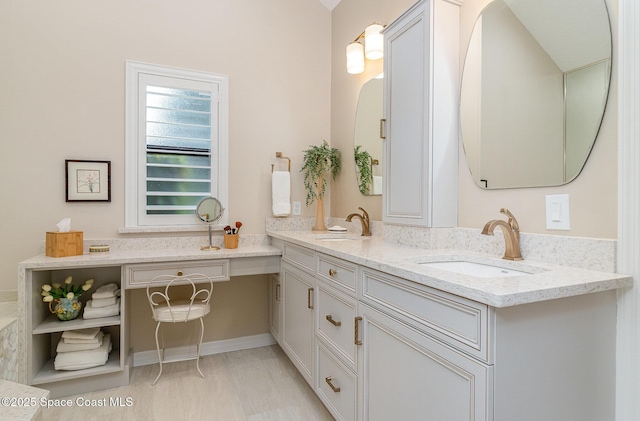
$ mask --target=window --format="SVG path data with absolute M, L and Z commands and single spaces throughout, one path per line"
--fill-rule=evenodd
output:
M 194 225 L 200 223 L 195 215 L 195 207 L 202 198 L 210 196 L 218 198 L 226 208 L 228 200 L 228 76 L 158 66 L 127 61 L 126 72 L 127 81 L 126 92 L 127 117 L 125 182 L 126 186 L 125 221 L 127 228 L 158 226 Z

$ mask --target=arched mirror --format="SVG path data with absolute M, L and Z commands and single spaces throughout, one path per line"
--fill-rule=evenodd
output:
M 219 250 L 219 247 L 212 245 L 212 225 L 219 220 L 220 220 L 223 214 L 224 210 L 220 201 L 213 197 L 206 197 L 199 202 L 196 208 L 196 216 L 202 221 L 208 224 L 209 245 L 201 247 L 201 250 Z
M 382 156 L 382 142 L 380 138 L 380 121 L 383 117 L 383 80 L 381 75 L 366 82 L 361 89 L 358 101 L 354 129 L 354 154 L 358 187 L 362 195 L 380 195 L 382 191 L 382 169 L 380 164 Z
M 603 116 L 608 95 L 611 70 L 611 32 L 607 9 L 603 0 L 494 0 L 483 9 L 475 24 L 465 59 L 461 89 L 460 120 L 464 149 L 471 173 L 476 184 L 487 189 L 565 185 L 577 177 L 585 164 L 598 133 Z

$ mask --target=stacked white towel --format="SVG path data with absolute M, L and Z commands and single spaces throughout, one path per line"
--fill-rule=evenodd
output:
M 90 328 L 71 331 L 64 331 L 61 338 L 57 346 L 57 352 L 68 352 L 81 351 L 99 348 L 102 345 L 104 333 L 97 327 L 95 328 Z
M 91 298 L 85 305 L 83 315 L 83 319 L 92 319 L 105 317 L 116 316 L 120 313 L 120 290 L 117 284 L 113 283 L 110 283 L 99 288 L 93 293 Z
M 115 283 L 111 283 L 97 288 L 96 290 L 92 295 L 92 299 L 106 299 L 117 296 L 119 291 L 119 286 Z
M 54 368 L 57 370 L 77 370 L 105 365 L 112 348 L 110 334 L 105 334 L 98 328 L 71 331 L 64 331 L 57 347 L 57 354 L 54 360 Z
M 102 307 L 96 307 L 94 304 L 94 300 L 88 300 L 84 308 L 83 317 L 85 319 L 92 319 L 106 317 L 117 316 L 120 311 L 120 298 L 115 299 L 115 304 Z

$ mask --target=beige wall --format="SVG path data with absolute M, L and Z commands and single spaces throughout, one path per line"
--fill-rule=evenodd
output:
M 487 220 L 500 217 L 499 208 L 508 207 L 517 216 L 522 232 L 605 238 L 616 238 L 617 222 L 617 77 L 614 64 L 611 90 L 603 124 L 591 155 L 582 173 L 574 182 L 561 187 L 496 190 L 488 191 L 478 188 L 473 181 L 469 172 L 463 151 L 460 147 L 459 192 L 459 227 L 481 228 Z M 354 176 L 355 168 L 349 154 L 353 144 L 353 124 L 359 89 L 362 84 L 381 70 L 381 62 L 367 62 L 365 73 L 356 76 L 347 74 L 345 68 L 344 48 L 373 20 L 388 25 L 405 9 L 413 4 L 412 0 L 394 2 L 354 0 L 342 0 L 332 13 L 332 143 L 344 153 L 344 167 L 338 183 L 333 185 L 331 215 L 336 216 L 346 215 L 361 206 L 368 210 L 374 219 L 380 219 L 382 202 L 379 197 L 365 197 L 359 194 Z M 547 194 L 570 194 L 571 231 L 546 231 L 545 198 Z M 466 47 L 476 18 L 488 0 L 464 0 L 461 12 L 461 56 L 465 57 Z M 616 34 L 617 0 L 607 0 L 614 33 Z M 614 60 L 617 56 L 616 40 L 614 36 Z
M 211 312 L 205 318 L 205 334 L 202 342 L 216 341 L 232 338 L 262 334 L 268 332 L 269 326 L 268 309 L 269 275 L 233 277 L 230 282 L 219 282 L 214 284 L 214 291 L 211 302 Z M 131 304 L 128 308 L 129 316 L 132 321 L 129 332 L 132 350 L 136 352 L 156 349 L 154 333 L 157 324 L 150 318 L 150 310 L 146 295 L 146 289 L 136 289 L 127 293 Z M 179 346 L 197 342 L 200 328 L 198 323 L 180 323 L 173 325 L 169 323 L 162 326 L 166 347 Z M 185 332 L 191 337 L 187 340 L 183 339 Z M 191 289 L 187 289 L 186 293 L 188 298 Z
M 56 230 L 56 223 L 64 217 L 72 218 L 72 228 L 84 231 L 85 239 L 118 237 L 117 229 L 124 226 L 124 153 L 125 59 L 230 75 L 230 203 L 225 203 L 231 221 L 242 220 L 245 234 L 264 233 L 264 218 L 271 215 L 271 163 L 276 163 L 275 152 L 280 150 L 292 158 L 293 200 L 304 201 L 305 196 L 299 171 L 302 149 L 330 138 L 330 12 L 318 0 L 192 0 L 186 3 L 170 0 L 123 0 L 105 1 L 63 0 L 54 2 L 43 0 L 0 2 L 0 157 L 2 240 L 0 244 L 0 291 L 17 289 L 17 263 L 41 252 L 47 230 Z M 112 164 L 112 201 L 108 203 L 64 203 L 64 159 L 110 160 Z M 303 214 L 312 215 L 314 210 L 303 208 Z

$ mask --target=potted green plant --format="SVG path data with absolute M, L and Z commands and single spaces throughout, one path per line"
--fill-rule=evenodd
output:
M 324 140 L 321 146 L 310 146 L 310 148 L 304 151 L 303 164 L 301 171 L 304 173 L 304 185 L 307 191 L 306 204 L 308 206 L 314 202 L 317 203 L 315 224 L 312 229 L 314 231 L 326 231 L 326 227 L 324 223 L 324 209 L 323 200 L 326 189 L 326 176 L 329 172 L 334 180 L 341 168 L 341 161 L 338 149 L 329 147 L 328 143 Z
M 362 145 L 357 145 L 354 149 L 354 154 L 357 173 L 358 185 L 360 192 L 364 195 L 369 195 L 373 179 L 372 177 L 371 164 L 372 160 L 370 154 L 366 150 L 362 149 Z

